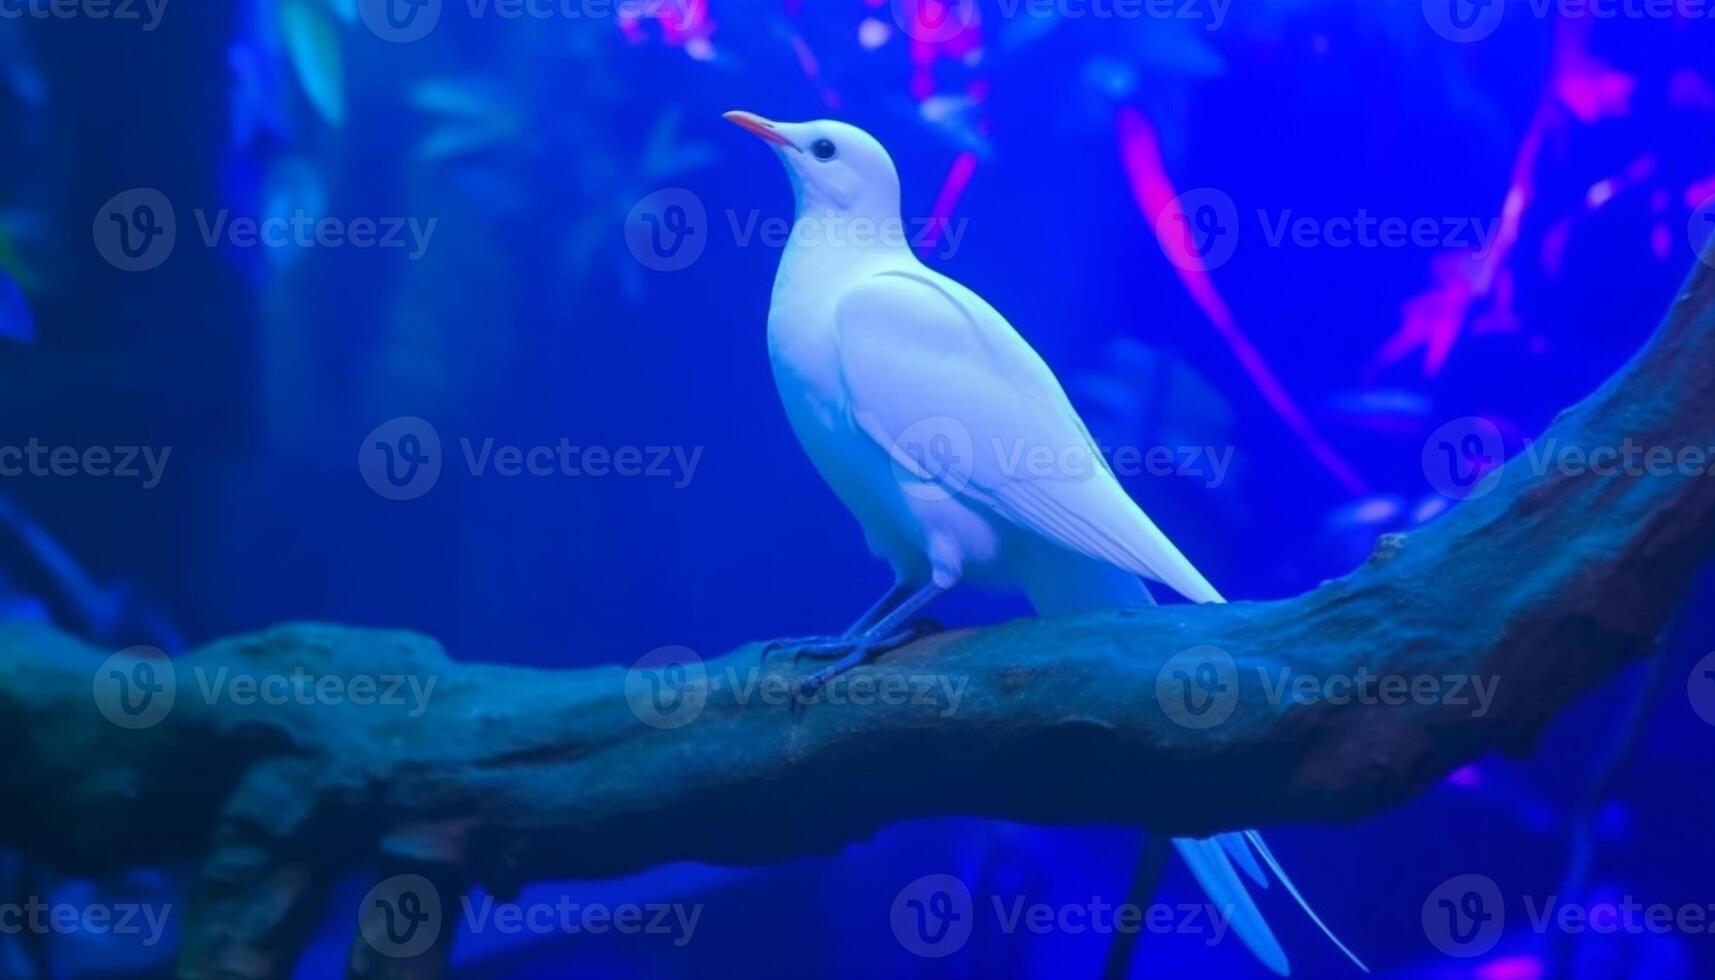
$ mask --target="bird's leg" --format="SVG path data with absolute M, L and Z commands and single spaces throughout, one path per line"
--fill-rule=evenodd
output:
M 897 583 L 885 594 L 849 628 L 838 636 L 815 636 L 775 640 L 766 644 L 762 651 L 762 658 L 765 662 L 770 654 L 786 649 L 795 651 L 795 660 L 804 656 L 838 656 L 848 652 L 853 642 L 864 634 L 910 597 L 914 590 L 909 586 Z
M 911 619 L 926 606 L 946 590 L 940 586 L 932 583 L 918 589 L 860 636 L 846 643 L 846 650 L 840 659 L 800 681 L 798 691 L 800 703 L 811 696 L 836 677 L 867 662 L 875 657 L 904 645 L 919 637 L 925 631 Z

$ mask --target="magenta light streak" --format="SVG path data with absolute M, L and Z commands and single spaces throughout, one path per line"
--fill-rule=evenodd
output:
M 925 251 L 932 249 L 938 245 L 950 219 L 975 172 L 978 160 L 975 153 L 968 151 L 960 153 L 952 164 L 932 209 L 930 222 L 919 248 Z
M 1401 328 L 1386 340 L 1366 371 L 1368 380 L 1423 347 L 1425 377 L 1435 377 L 1445 365 L 1470 316 L 1471 307 L 1480 300 L 1489 300 L 1491 310 L 1477 324 L 1489 332 L 1515 329 L 1509 260 L 1519 240 L 1523 218 L 1535 197 L 1535 172 L 1547 137 L 1562 132 L 1574 121 L 1589 124 L 1610 116 L 1627 116 L 1636 87 L 1636 78 L 1611 68 L 1587 52 L 1588 22 L 1558 21 L 1554 55 L 1548 80 L 1516 154 L 1502 208 L 1500 227 L 1489 254 L 1449 253 L 1436 257 L 1430 266 L 1434 285 L 1403 303 Z M 1556 224 L 1543 244 L 1543 258 L 1550 272 L 1557 272 L 1569 229 Z M 1585 202 L 1588 208 L 1598 207 L 1626 185 L 1613 179 L 1593 187 Z M 1627 183 L 1645 180 L 1656 168 L 1653 155 L 1636 159 L 1624 176 Z
M 1161 248 L 1174 258 L 1174 265 L 1185 287 L 1236 356 L 1241 365 L 1275 413 L 1346 490 L 1355 495 L 1368 495 L 1368 488 L 1355 469 L 1325 441 L 1276 376 L 1264 357 L 1238 325 L 1206 269 L 1196 268 L 1182 239 L 1156 232 Z M 1180 207 L 1170 178 L 1167 174 L 1153 126 L 1139 110 L 1124 106 L 1118 113 L 1117 128 L 1123 160 L 1137 207 L 1156 229 L 1179 226 L 1177 222 L 1158 220 L 1163 214 Z
M 1538 956 L 1522 955 L 1497 959 L 1484 964 L 1478 968 L 1475 974 L 1477 980 L 1542 980 L 1546 975 L 1546 966 Z

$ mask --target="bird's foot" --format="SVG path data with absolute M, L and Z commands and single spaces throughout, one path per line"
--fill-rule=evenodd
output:
M 764 660 L 773 652 L 791 651 L 795 665 L 806 659 L 817 660 L 836 660 L 847 656 L 866 645 L 882 644 L 882 652 L 905 645 L 915 640 L 945 630 L 939 622 L 926 617 L 912 621 L 895 633 L 885 637 L 867 638 L 862 636 L 814 637 L 775 641 L 764 648 Z
M 801 655 L 797 651 L 808 650 L 815 651 L 839 649 L 842 653 L 849 649 L 853 639 L 845 636 L 806 636 L 778 639 L 768 642 L 761 647 L 761 661 L 766 664 L 772 655 L 786 651 L 794 651 L 794 663 Z
M 877 637 L 871 636 L 833 641 L 795 649 L 795 662 L 805 658 L 835 661 L 799 681 L 794 706 L 799 709 L 835 678 L 884 654 L 942 630 L 942 625 L 932 619 L 924 618 L 912 622 L 893 634 Z
M 884 651 L 893 649 L 923 637 L 943 631 L 945 627 L 933 619 L 925 617 L 913 621 L 891 636 L 869 641 L 860 636 L 847 635 L 835 636 L 813 636 L 777 639 L 764 644 L 761 650 L 761 659 L 765 664 L 776 653 L 791 652 L 794 665 L 805 659 L 820 660 L 835 660 L 849 655 L 866 642 L 879 642 L 885 644 Z

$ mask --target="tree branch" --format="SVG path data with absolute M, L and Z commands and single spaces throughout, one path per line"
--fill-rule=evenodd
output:
M 894 821 L 959 813 L 1045 823 L 1118 823 L 1184 836 L 1303 820 L 1353 820 L 1405 799 L 1487 750 L 1527 751 L 1560 709 L 1651 648 L 1715 537 L 1715 480 L 1688 467 L 1646 476 L 1533 467 L 1519 458 L 1482 494 L 1411 536 L 1388 536 L 1354 573 L 1287 601 L 1153 608 L 939 635 L 887 656 L 800 711 L 782 703 L 790 667 L 762 666 L 756 646 L 690 668 L 677 714 L 657 715 L 651 687 L 678 674 L 613 667 L 557 673 L 451 661 L 433 641 L 404 633 L 297 624 L 219 643 L 170 662 L 176 700 L 159 723 L 133 730 L 110 722 L 100 709 L 103 653 L 35 624 L 0 625 L 0 798 L 30 802 L 0 809 L 0 841 L 65 873 L 101 875 L 139 864 L 194 860 L 202 867 L 180 955 L 187 976 L 285 976 L 318 920 L 329 884 L 355 867 L 403 868 L 460 889 L 478 883 L 505 895 L 535 879 L 616 876 L 675 860 L 746 864 L 831 852 Z M 1715 269 L 1701 263 L 1654 339 L 1601 389 L 1556 420 L 1540 446 L 1715 448 Z M 1486 712 L 1446 695 L 1402 704 L 1301 702 L 1274 689 L 1283 677 L 1328 678 L 1472 678 L 1495 687 Z M 320 694 L 243 700 L 243 678 L 296 678 Z M 434 975 L 437 963 L 387 963 L 354 946 L 355 974 Z

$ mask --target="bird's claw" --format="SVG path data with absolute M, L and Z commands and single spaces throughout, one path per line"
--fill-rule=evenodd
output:
M 842 642 L 844 638 L 832 636 L 804 636 L 806 637 L 783 638 L 770 641 L 764 644 L 761 649 L 761 661 L 766 664 L 772 655 L 787 650 L 795 651 L 806 647 L 811 648 Z
M 827 659 L 839 658 L 837 661 L 801 679 L 797 687 L 797 697 L 792 701 L 795 714 L 822 688 L 837 677 L 882 655 L 930 634 L 941 631 L 943 627 L 934 619 L 922 618 L 911 622 L 897 632 L 888 636 L 853 639 L 842 639 L 825 644 L 823 648 L 800 648 L 795 651 L 795 663 L 802 658 Z
M 794 667 L 805 659 L 818 660 L 834 660 L 848 656 L 865 647 L 877 647 L 884 652 L 944 630 L 938 621 L 925 617 L 912 621 L 895 633 L 885 637 L 869 639 L 852 636 L 830 637 L 811 637 L 774 641 L 764 646 L 762 655 L 765 663 L 771 654 L 788 650 L 792 652 Z

